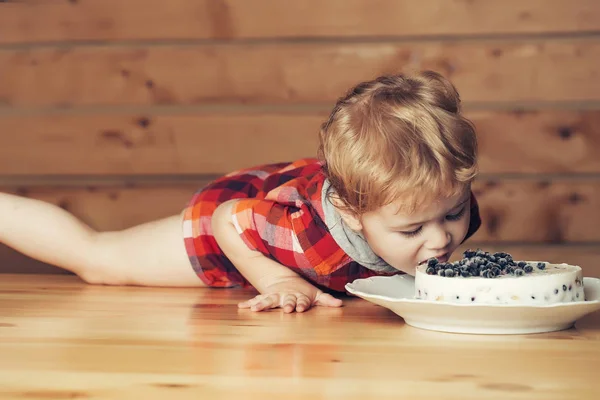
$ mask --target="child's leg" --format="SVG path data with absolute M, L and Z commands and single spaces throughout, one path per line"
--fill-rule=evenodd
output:
M 0 241 L 28 256 L 73 272 L 89 283 L 116 285 L 131 285 L 197 287 L 205 286 L 192 269 L 185 250 L 182 234 L 181 215 L 177 215 L 117 232 L 96 232 L 66 211 L 51 204 L 36 200 L 0 193 Z

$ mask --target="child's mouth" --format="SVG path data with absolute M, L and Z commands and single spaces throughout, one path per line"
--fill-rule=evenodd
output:
M 448 253 L 444 253 L 437 256 L 430 257 L 420 262 L 419 265 L 421 265 L 427 262 L 428 262 L 429 259 L 433 258 L 437 258 L 438 262 L 447 262 L 449 258 L 449 257 Z

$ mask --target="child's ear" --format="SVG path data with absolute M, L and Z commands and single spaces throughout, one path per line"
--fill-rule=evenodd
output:
M 342 202 L 339 198 L 335 196 L 331 196 L 331 200 L 336 210 L 340 215 L 345 224 L 351 229 L 358 232 L 362 230 L 362 224 L 359 217 L 345 208 Z

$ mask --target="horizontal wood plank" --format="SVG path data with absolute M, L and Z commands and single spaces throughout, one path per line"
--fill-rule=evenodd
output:
M 27 49 L 5 49 L 0 51 L 0 105 L 18 107 L 38 106 L 145 105 L 189 105 L 230 103 L 243 104 L 331 104 L 355 84 L 383 74 L 424 69 L 438 70 L 452 80 L 466 103 L 487 102 L 600 101 L 600 80 L 597 75 L 600 58 L 600 40 L 591 39 L 505 41 L 491 40 L 463 41 L 344 43 L 313 43 L 155 46 L 85 46 Z
M 31 276 L 6 274 L 0 282 L 0 396 L 3 400 L 48 399 L 156 400 L 161 399 L 259 400 L 266 399 L 306 400 L 389 400 L 422 398 L 426 400 L 596 400 L 600 389 L 597 367 L 600 356 L 600 313 L 592 306 L 554 308 L 557 322 L 563 315 L 580 317 L 572 328 L 561 331 L 524 335 L 488 335 L 448 334 L 415 328 L 402 319 L 405 309 L 394 309 L 400 314 L 357 297 L 345 297 L 342 308 L 316 307 L 305 313 L 287 315 L 278 309 L 258 313 L 237 308 L 237 304 L 256 295 L 254 290 L 212 290 L 193 288 L 153 288 L 88 286 L 72 276 Z M 527 315 L 527 326 L 543 328 L 549 313 L 524 310 L 523 315 L 495 309 L 488 315 L 511 326 L 524 326 Z M 464 317 L 464 327 L 492 329 L 474 309 L 474 318 Z M 435 307 L 428 307 L 432 320 L 438 320 Z M 444 318 L 454 312 L 441 305 Z M 523 374 L 510 372 L 515 365 Z
M 565 180 L 546 181 L 518 179 L 499 180 L 477 180 L 473 188 L 479 202 L 483 221 L 483 225 L 471 240 L 475 242 L 488 243 L 506 242 L 517 243 L 591 243 L 600 242 L 600 232 L 597 228 L 600 224 L 600 180 L 571 181 Z M 61 187 L 48 185 L 36 186 L 0 186 L 0 190 L 46 201 L 68 210 L 99 231 L 126 229 L 134 225 L 180 213 L 195 192 L 210 181 L 200 179 L 196 182 L 128 184 L 123 186 L 87 186 Z
M 0 115 L 0 118 L 0 154 L 0 172 L 5 175 L 54 174 L 80 175 L 165 174 L 222 174 L 237 169 L 259 164 L 316 156 L 319 126 L 326 118 L 327 112 L 270 113 L 261 112 L 256 114 L 228 113 L 154 115 L 105 113 L 79 114 Z M 467 111 L 466 115 L 476 124 L 480 145 L 480 168 L 483 173 L 600 173 L 600 162 L 596 150 L 600 145 L 600 110 L 559 111 L 554 109 L 533 111 Z
M 172 0 L 168 2 L 156 0 L 97 0 L 75 1 L 54 0 L 36 1 L 26 0 L 0 4 L 0 43 L 54 42 L 53 41 L 203 39 L 291 38 L 464 35 L 569 33 L 600 30 L 600 5 L 594 0 L 507 0 L 500 2 L 484 0 L 430 0 L 424 3 L 413 0 L 379 0 L 375 1 L 355 0 L 310 0 L 298 2 L 283 2 L 275 0 Z

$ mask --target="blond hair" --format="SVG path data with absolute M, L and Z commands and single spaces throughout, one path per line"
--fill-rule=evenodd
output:
M 475 130 L 471 122 L 461 115 L 459 94 L 451 83 L 441 75 L 432 71 L 426 71 L 413 75 L 403 75 L 383 76 L 371 81 L 360 83 L 349 91 L 346 96 L 339 99 L 327 120 L 321 125 L 320 136 L 319 157 L 324 164 L 324 170 L 335 196 L 340 199 L 344 208 L 357 216 L 402 199 L 402 208 L 410 212 L 436 198 L 453 196 L 465 190 L 477 174 L 476 156 L 477 146 Z

